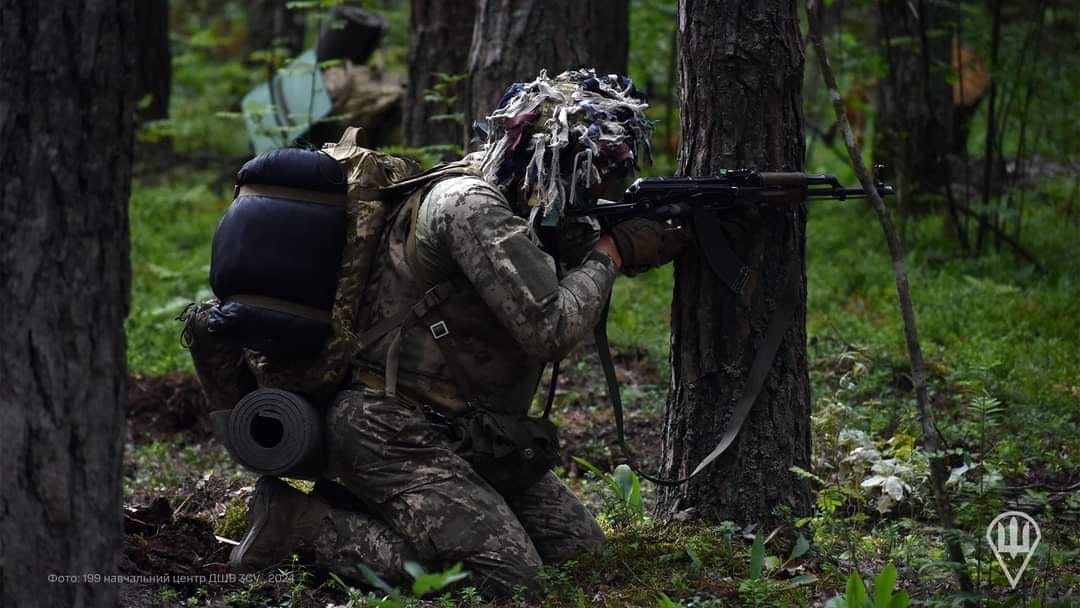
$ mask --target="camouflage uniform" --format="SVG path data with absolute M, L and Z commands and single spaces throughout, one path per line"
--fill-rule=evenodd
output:
M 408 325 L 400 339 L 399 399 L 388 398 L 384 391 L 371 388 L 373 374 L 381 375 L 393 336 L 386 336 L 365 348 L 354 371 L 354 390 L 341 391 L 328 411 L 330 474 L 362 500 L 366 511 L 332 510 L 332 525 L 308 547 L 317 563 L 339 573 L 350 573 L 361 562 L 389 579 L 400 579 L 405 558 L 433 565 L 461 562 L 473 573 L 472 583 L 492 595 L 510 595 L 515 586 L 527 584 L 542 563 L 569 559 L 603 543 L 603 531 L 581 503 L 552 473 L 517 496 L 500 496 L 408 402 L 426 403 L 452 416 L 464 408 L 460 384 L 473 387 L 486 408 L 511 413 L 527 413 L 545 362 L 563 357 L 596 323 L 617 272 L 609 257 L 595 252 L 559 281 L 552 260 L 531 241 L 528 226 L 496 188 L 476 177 L 457 177 L 441 181 L 430 190 L 417 214 L 415 256 L 407 246 L 413 215 L 399 212 L 387 230 L 368 288 L 370 296 L 359 311 L 360 327 L 369 327 L 413 305 L 434 282 L 452 279 L 461 287 L 433 313 L 454 335 L 459 364 L 471 376 L 459 384 L 451 375 L 427 323 Z

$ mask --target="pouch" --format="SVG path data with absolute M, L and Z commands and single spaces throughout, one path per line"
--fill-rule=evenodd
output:
M 486 481 L 502 494 L 513 494 L 521 492 L 538 481 L 560 461 L 558 430 L 548 418 L 496 413 L 484 409 L 474 408 L 465 414 L 454 419 L 453 423 L 456 433 L 461 439 L 458 451 Z

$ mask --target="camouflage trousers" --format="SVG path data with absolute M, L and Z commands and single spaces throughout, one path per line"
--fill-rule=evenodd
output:
M 341 391 L 327 414 L 330 455 L 329 475 L 363 500 L 364 511 L 331 509 L 332 525 L 309 546 L 316 564 L 344 576 L 357 577 L 361 563 L 389 581 L 406 581 L 402 563 L 414 559 L 432 570 L 461 562 L 471 574 L 469 582 L 491 597 L 511 596 L 518 586 L 528 587 L 542 564 L 566 561 L 602 545 L 604 534 L 589 511 L 552 472 L 521 494 L 503 497 L 475 472 L 468 462 L 455 453 L 446 438 L 432 429 L 427 419 L 410 407 L 370 389 Z

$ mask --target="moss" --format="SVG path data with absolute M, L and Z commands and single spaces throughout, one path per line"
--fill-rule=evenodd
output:
M 243 537 L 247 529 L 247 501 L 239 496 L 231 500 L 228 504 L 224 515 L 215 522 L 214 527 L 214 531 L 215 535 L 233 540 L 237 540 Z
M 573 604 L 576 600 L 575 590 L 580 587 L 589 591 L 589 596 L 602 592 L 604 605 L 613 607 L 654 605 L 661 592 L 673 598 L 685 597 L 692 589 L 697 598 L 733 598 L 738 585 L 738 579 L 745 575 L 749 558 L 749 549 L 737 544 L 732 552 L 727 549 L 724 535 L 718 527 L 687 523 L 667 525 L 649 524 L 611 533 L 604 549 L 583 557 L 570 565 L 568 575 L 555 575 L 556 585 L 552 585 L 550 575 L 545 589 L 549 592 L 543 603 L 551 606 Z

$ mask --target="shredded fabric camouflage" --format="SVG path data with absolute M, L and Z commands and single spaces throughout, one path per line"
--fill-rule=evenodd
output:
M 491 184 L 506 185 L 516 177 L 524 176 L 522 190 L 534 205 L 533 214 L 542 213 L 546 225 L 556 225 L 566 204 L 589 204 L 576 202 L 577 187 L 597 183 L 612 170 L 636 168 L 640 151 L 651 162 L 650 138 L 654 124 L 643 115 L 649 104 L 628 78 L 615 75 L 600 75 L 590 68 L 563 72 L 552 79 L 543 70 L 537 79 L 528 83 L 516 83 L 509 88 L 499 106 L 488 118 L 490 132 L 483 152 L 482 173 Z M 574 155 L 567 175 L 564 155 Z

